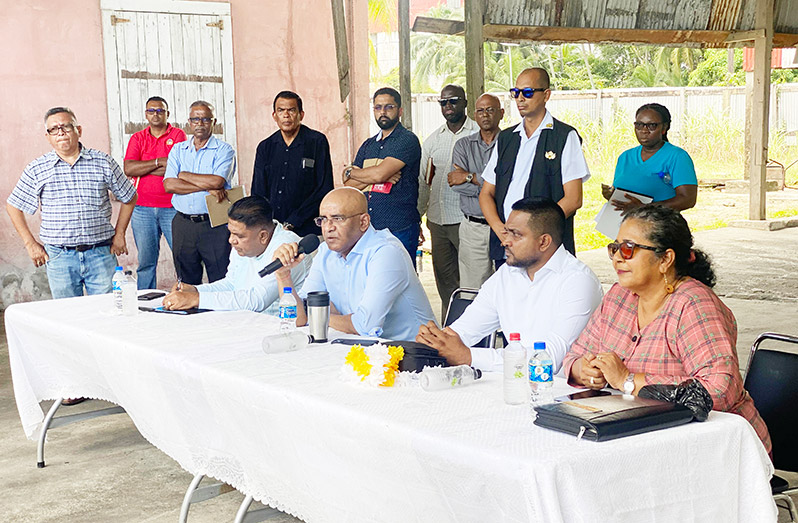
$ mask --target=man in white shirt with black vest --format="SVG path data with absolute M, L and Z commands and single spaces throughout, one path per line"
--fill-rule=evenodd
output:
M 599 305 L 603 294 L 600 282 L 592 271 L 563 247 L 562 240 L 566 222 L 564 212 L 553 200 L 541 198 L 525 198 L 515 203 L 505 225 L 504 244 L 508 260 L 482 286 L 475 300 L 451 326 L 441 330 L 431 323 L 421 326 L 416 340 L 436 348 L 451 365 L 465 364 L 487 371 L 501 371 L 503 366 L 503 350 L 473 347 L 478 341 L 500 328 L 507 334 L 514 332 L 520 333 L 522 345 L 531 351 L 534 342 L 543 341 L 554 362 L 554 372 L 558 371 L 565 355 L 584 328 L 593 312 Z
M 548 73 L 542 68 L 528 68 L 519 75 L 511 92 L 523 121 L 516 127 L 506 129 L 499 134 L 497 143 L 483 173 L 484 182 L 479 201 L 484 215 L 494 234 L 491 239 L 491 258 L 501 264 L 504 255 L 501 242 L 505 221 L 514 203 L 525 197 L 542 197 L 554 200 L 563 210 L 566 216 L 566 225 L 563 242 L 566 249 L 574 255 L 573 216 L 582 204 L 582 184 L 590 175 L 581 147 L 581 139 L 574 128 L 553 118 L 545 107 L 551 93 Z

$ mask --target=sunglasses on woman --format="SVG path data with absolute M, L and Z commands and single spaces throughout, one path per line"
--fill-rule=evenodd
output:
M 612 242 L 607 245 L 609 256 L 611 260 L 617 252 L 620 251 L 622 259 L 628 260 L 632 258 L 637 248 L 658 252 L 662 252 L 662 249 L 656 247 L 638 244 L 629 240 L 621 242 Z

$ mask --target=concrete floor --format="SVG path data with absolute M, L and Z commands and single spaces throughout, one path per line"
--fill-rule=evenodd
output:
M 0 489 L 0 522 L 174 522 L 178 519 L 180 503 L 192 476 L 141 437 L 125 414 L 96 419 L 51 431 L 46 448 L 47 468 L 36 469 L 36 444 L 24 438 L 13 396 L 4 326 L 0 313 Z M 793 260 L 798 249 L 798 228 L 772 232 L 728 228 L 696 233 L 697 244 L 713 255 L 719 276 L 717 291 L 736 315 L 739 330 L 738 349 L 741 367 L 745 367 L 752 342 L 763 330 L 798 334 L 798 273 Z M 233 492 L 193 506 L 188 519 L 194 523 L 232 521 L 244 495 Z M 607 286 L 615 280 L 605 249 L 578 253 Z M 428 257 L 421 277 L 435 311 L 441 310 L 439 302 Z M 94 401 L 63 409 L 62 413 L 96 409 L 103 403 Z M 282 523 L 299 521 L 289 515 L 270 520 Z M 787 474 L 792 484 L 798 484 L 798 474 Z M 779 522 L 790 520 L 782 509 Z

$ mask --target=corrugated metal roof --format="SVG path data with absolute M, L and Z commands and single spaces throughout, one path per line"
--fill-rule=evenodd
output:
M 486 20 L 488 24 L 502 25 L 615 29 L 665 30 L 687 31 L 695 30 L 740 31 L 754 29 L 754 19 L 756 0 L 486 0 Z M 798 34 L 798 0 L 775 0 L 775 32 Z

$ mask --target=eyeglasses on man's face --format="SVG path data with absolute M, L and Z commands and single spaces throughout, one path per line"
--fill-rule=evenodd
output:
M 321 227 L 325 224 L 330 223 L 337 225 L 339 225 L 354 217 L 359 216 L 366 213 L 359 213 L 347 216 L 341 215 L 334 215 L 329 217 L 325 216 L 321 216 L 314 218 L 314 222 L 316 226 Z
M 548 88 L 536 88 L 526 87 L 521 89 L 517 88 L 511 88 L 509 91 L 514 98 L 518 98 L 521 94 L 525 98 L 529 99 L 533 98 L 535 92 L 544 92 L 548 90 Z
M 459 97 L 449 97 L 451 98 L 439 99 L 438 102 L 441 107 L 445 107 L 446 105 L 450 105 L 455 106 L 463 98 Z
M 213 118 L 207 117 L 191 117 L 188 119 L 190 123 L 195 124 L 203 123 L 205 124 L 209 123 L 213 121 Z
M 651 132 L 655 131 L 663 122 L 644 122 L 634 121 L 634 128 L 637 130 L 641 130 L 645 129 Z
M 475 115 L 479 116 L 486 115 L 491 116 L 495 114 L 498 110 L 496 108 L 492 107 L 488 107 L 486 108 L 480 108 L 475 110 Z
M 46 129 L 47 134 L 52 136 L 61 134 L 62 133 L 67 134 L 75 131 L 76 127 L 74 124 L 67 124 L 63 125 L 57 125 L 50 128 Z
M 616 253 L 620 251 L 621 257 L 626 260 L 633 258 L 636 248 L 648 250 L 655 252 L 662 252 L 662 249 L 655 247 L 646 245 L 638 244 L 632 241 L 627 240 L 622 242 L 612 242 L 607 245 L 609 258 L 612 259 Z
M 392 111 L 396 109 L 397 109 L 397 105 L 393 104 L 386 104 L 384 105 L 374 105 L 373 108 L 374 112 L 379 113 L 384 112 L 382 111 L 388 112 Z
M 156 114 L 161 115 L 165 114 L 168 110 L 161 108 L 147 108 L 144 112 L 150 115 L 154 115 Z

